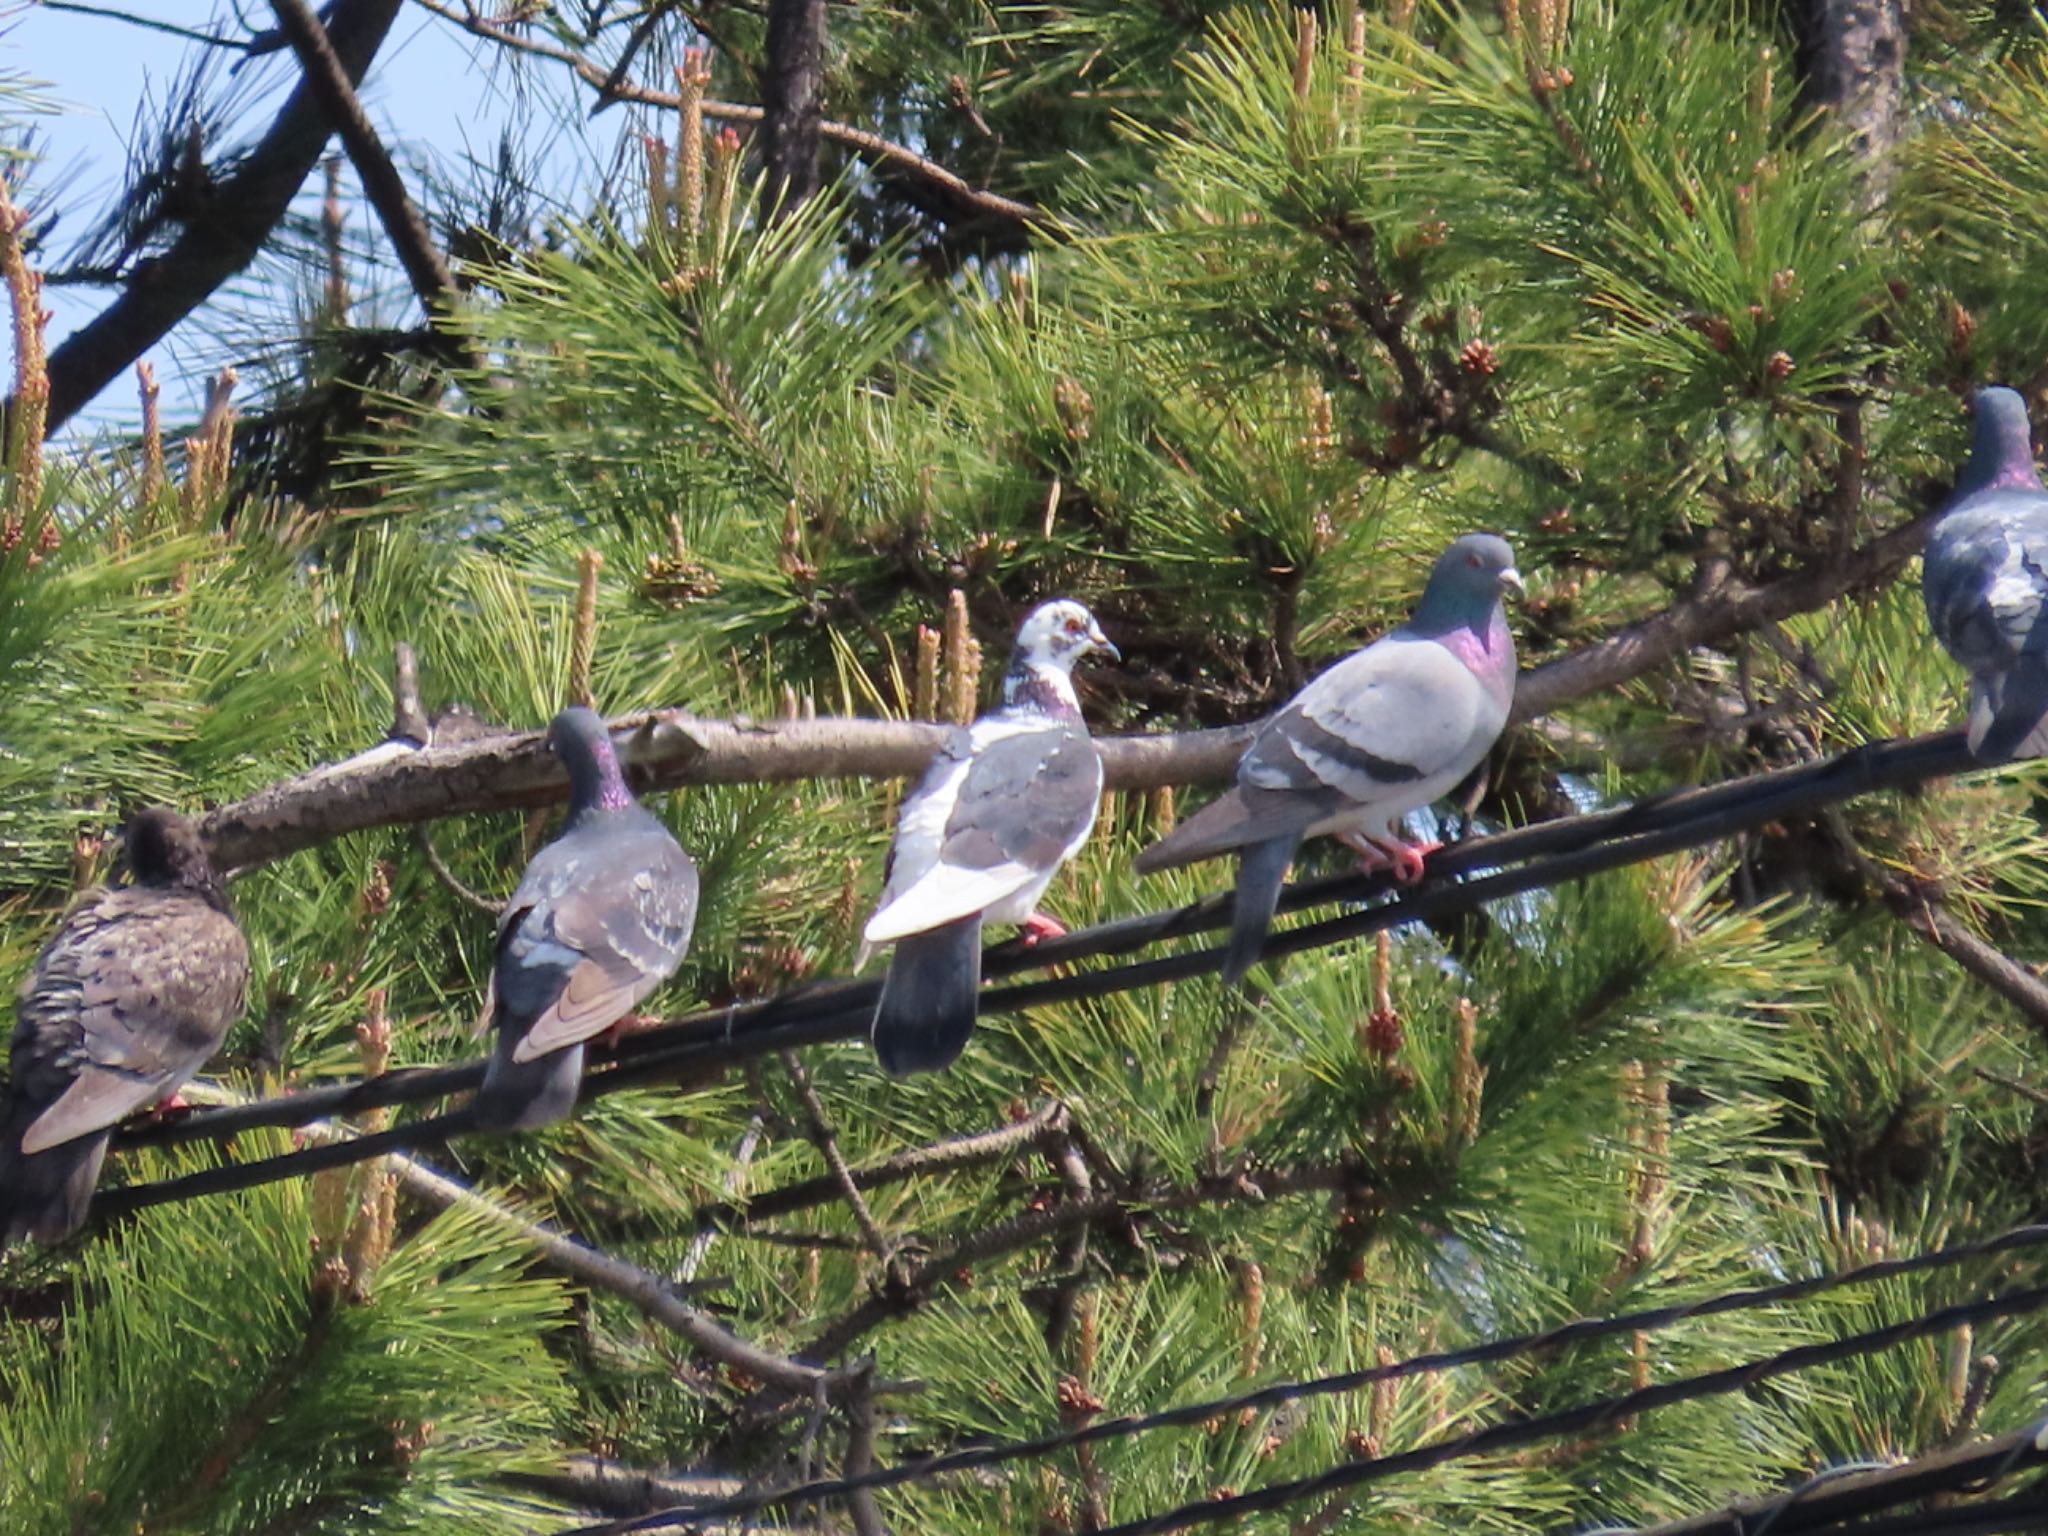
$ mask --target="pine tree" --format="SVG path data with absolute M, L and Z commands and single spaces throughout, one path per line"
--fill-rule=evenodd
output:
M 1081 678 L 1098 733 L 1248 722 L 1409 608 L 1435 551 L 1470 527 L 1506 531 L 1527 575 L 1520 716 L 1468 821 L 1492 829 L 1795 764 L 1953 722 L 1963 683 L 1928 637 L 1910 557 L 1967 444 L 1967 387 L 1999 379 L 2048 397 L 2048 315 L 2029 279 L 2048 255 L 2048 51 L 1995 7 L 1919 7 L 1894 75 L 1831 78 L 1822 9 L 1550 0 L 1293 8 L 1256 0 L 826 7 L 822 113 L 905 148 L 892 155 L 828 131 L 815 196 L 781 186 L 723 126 L 771 73 L 768 8 L 656 8 L 626 82 L 685 72 L 637 185 L 530 241 L 472 223 L 439 340 L 394 352 L 326 311 L 247 442 L 223 390 L 166 470 L 160 436 L 59 458 L 24 428 L 44 364 L 24 325 L 0 562 L 0 972 L 20 975 L 69 896 L 102 875 L 108 828 L 140 804 L 221 805 L 357 753 L 453 704 L 522 730 L 585 694 L 607 712 L 935 718 L 987 700 L 1018 616 L 1053 593 L 1088 601 L 1127 657 Z M 0 1515 L 9 1531 L 570 1530 L 619 1505 L 593 1457 L 652 1475 L 633 1508 L 672 1502 L 683 1479 L 785 1481 L 1060 1429 L 1986 1237 L 2036 1218 L 2041 1010 L 1982 958 L 2048 956 L 2039 770 L 2022 765 L 1842 805 L 1440 922 L 1285 958 L 1234 995 L 1208 976 L 986 1019 L 951 1072 L 895 1082 L 853 1041 L 603 1096 L 562 1127 L 423 1151 L 480 1196 L 365 1167 L 167 1206 L 0 1264 Z M 786 1515 L 815 1529 L 1088 1531 L 2041 1283 L 2032 1251 L 1093 1445 Z M 1245 1530 L 1556 1530 L 1677 1519 L 1847 1463 L 1918 1455 L 2039 1419 L 2048 1325 L 2029 1312 L 1255 1517 Z M 470 1059 L 496 902 L 549 826 L 543 810 L 461 808 L 423 828 L 377 825 L 261 862 L 233 887 L 255 956 L 252 1008 L 211 1075 L 243 1097 Z M 663 1014 L 742 1003 L 850 971 L 902 786 L 853 777 L 695 787 L 649 799 L 701 865 L 705 908 Z M 1174 815 L 1174 793 L 1119 791 L 1047 902 L 1072 927 L 1190 902 L 1226 884 L 1222 865 L 1137 881 L 1130 860 Z M 284 1151 L 269 1133 L 114 1157 L 110 1186 Z M 600 11 L 499 32 L 613 66 L 639 22 Z M 803 1374 L 833 1371 L 817 1398 L 705 1346 L 711 1324 Z M 603 1278 L 531 1229 L 541 1219 L 626 1267 Z M 38 309 L 13 217 L 1 242 L 20 316 Z M 994 1152 L 891 1162 L 969 1134 Z M 1311 844 L 1298 874 L 1342 869 L 1342 851 Z M 836 1168 L 884 1170 L 851 1196 Z

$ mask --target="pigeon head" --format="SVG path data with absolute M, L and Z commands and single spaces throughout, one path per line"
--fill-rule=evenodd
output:
M 1083 656 L 1096 651 L 1121 660 L 1120 652 L 1109 640 L 1090 611 L 1076 600 L 1058 599 L 1041 605 L 1028 614 L 1019 630 L 1004 687 L 1004 704 L 1039 708 L 1053 714 L 1078 714 L 1079 706 L 1069 678 L 1073 667 Z
M 1469 629 L 1485 634 L 1506 588 L 1521 594 L 1524 582 L 1515 567 L 1512 549 L 1505 539 L 1489 534 L 1468 534 L 1453 542 L 1437 560 L 1421 600 L 1408 627 L 1423 634 L 1440 634 L 1453 629 Z
M 121 863 L 133 883 L 145 886 L 183 888 L 217 896 L 221 893 L 221 883 L 212 866 L 196 824 L 178 813 L 163 807 L 149 807 L 134 816 L 124 829 Z
M 634 803 L 630 790 L 625 786 L 608 726 L 594 711 L 579 705 L 562 710 L 550 724 L 545 742 L 563 762 L 571 780 L 571 814 L 594 808 L 620 810 Z
M 1994 386 L 1981 389 L 1975 397 L 1975 428 L 1972 455 L 1957 483 L 1956 494 L 1958 498 L 1996 489 L 2043 490 L 2042 483 L 2035 468 L 2027 410 L 2022 395 L 2009 388 Z

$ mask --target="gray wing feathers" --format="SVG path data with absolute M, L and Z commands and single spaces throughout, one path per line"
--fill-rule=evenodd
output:
M 487 1128 L 532 1128 L 563 1117 L 574 1104 L 583 1061 L 582 1045 L 619 1021 L 671 975 L 686 951 L 696 914 L 699 879 L 693 862 L 656 818 L 635 807 L 588 820 L 535 855 L 502 918 L 487 1005 L 498 1032 L 484 1085 L 473 1106 L 478 1124 Z
M 1239 781 L 1253 787 L 1290 790 L 1337 789 L 1359 803 L 1438 774 L 1470 752 L 1489 715 L 1487 693 L 1469 668 L 1441 644 L 1395 632 L 1320 675 L 1260 731 L 1240 764 Z
M 1972 694 L 1967 736 L 1973 754 L 1988 761 L 2048 753 L 2048 625 L 2041 622 L 2048 599 L 2048 499 L 2033 491 L 1997 490 L 1974 497 L 1941 519 L 1928 543 L 1923 566 L 1923 594 L 1932 631 L 1954 658 L 1971 672 Z
M 1240 787 L 1235 787 L 1180 824 L 1164 838 L 1140 851 L 1134 863 L 1138 873 L 1147 874 L 1203 860 L 1231 850 L 1285 837 L 1297 843 L 1310 827 L 1342 808 L 1348 800 L 1340 791 L 1325 788 L 1299 793 Z
M 941 849 L 942 862 L 972 869 L 1014 862 L 1038 871 L 1055 867 L 1091 828 L 1099 807 L 1103 780 L 1100 752 L 1085 731 L 1075 726 L 1002 738 L 976 755 L 961 786 Z
M 67 1234 L 82 1223 L 112 1125 L 175 1091 L 213 1054 L 246 1003 L 247 947 L 231 916 L 189 891 L 136 887 L 101 891 L 78 905 L 43 950 L 23 987 L 12 1048 L 13 1075 L 0 1146 L 0 1221 L 6 1241 L 27 1233 L 47 1242 Z

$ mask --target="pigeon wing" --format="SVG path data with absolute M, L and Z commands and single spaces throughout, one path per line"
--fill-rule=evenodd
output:
M 868 923 L 864 936 L 870 945 L 889 942 L 976 915 L 1053 872 L 1086 839 L 1099 810 L 1103 773 L 1099 752 L 1085 730 L 1075 725 L 1015 732 L 982 744 L 961 776 L 934 860 L 923 873 L 890 898 Z
M 1395 632 L 1321 674 L 1261 730 L 1239 765 L 1239 783 L 1247 788 L 1301 792 L 1334 791 L 1350 802 L 1365 804 L 1405 792 L 1454 770 L 1461 778 L 1498 733 L 1505 716 L 1465 662 L 1443 643 Z
M 492 998 L 527 1021 L 512 1054 L 521 1063 L 593 1038 L 624 1016 L 674 971 L 687 947 L 697 907 L 698 879 L 694 862 L 650 815 L 644 824 L 624 832 L 600 825 L 595 838 L 566 837 L 542 853 L 558 855 L 544 866 L 538 856 L 502 921 Z
M 76 912 L 46 949 L 26 984 L 16 1040 L 17 1062 L 26 1045 L 37 1066 L 33 1074 L 51 1084 L 70 1079 L 24 1134 L 21 1151 L 34 1154 L 111 1126 L 180 1087 L 218 1048 L 229 1026 L 245 1009 L 248 960 L 246 941 L 231 917 L 190 892 L 131 888 L 110 892 Z

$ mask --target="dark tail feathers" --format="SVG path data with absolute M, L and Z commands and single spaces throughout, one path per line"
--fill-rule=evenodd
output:
M 1227 985 L 1237 985 L 1257 961 L 1274 914 L 1285 875 L 1301 842 L 1300 833 L 1295 832 L 1242 848 L 1233 904 L 1231 932 L 1221 976 Z
M 894 1076 L 944 1069 L 959 1057 L 970 1037 L 977 1013 L 981 973 L 981 920 L 978 915 L 897 941 L 870 1032 L 882 1068 Z
M 488 1064 L 485 1078 L 472 1104 L 475 1125 L 486 1130 L 530 1130 L 553 1124 L 567 1117 L 575 1106 L 584 1064 L 585 1046 L 580 1043 L 521 1064 L 511 1060 L 510 1036 L 501 1031 L 498 1046 Z
M 111 1134 L 105 1131 L 85 1135 L 38 1153 L 25 1155 L 19 1150 L 23 1135 L 43 1106 L 16 1105 L 0 1132 L 0 1250 L 26 1236 L 42 1243 L 56 1242 L 73 1234 L 84 1222 Z
M 1976 676 L 1968 727 L 1968 740 L 1973 755 L 1987 762 L 2048 756 L 2048 656 L 2023 654 L 2008 668 Z

